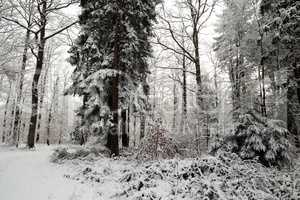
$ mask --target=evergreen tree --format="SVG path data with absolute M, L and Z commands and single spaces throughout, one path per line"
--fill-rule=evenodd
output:
M 249 31 L 251 26 L 250 19 L 251 18 L 250 3 L 246 0 L 239 1 L 237 0 L 229 0 L 225 2 L 225 8 L 221 19 L 216 31 L 220 34 L 216 39 L 216 41 L 214 45 L 214 49 L 216 52 L 217 57 L 220 63 L 220 67 L 228 72 L 229 77 L 231 85 L 232 97 L 233 115 L 233 119 L 236 123 L 241 112 L 245 112 L 245 110 L 249 109 L 247 98 L 247 85 L 246 80 L 248 80 L 251 73 L 249 67 L 249 61 L 245 59 L 247 53 L 246 49 L 247 43 L 247 34 Z
M 299 112 L 300 114 L 300 52 L 299 48 L 300 44 L 300 21 L 299 23 L 300 15 L 300 2 L 296 0 L 263 0 L 261 3 L 261 13 L 265 19 L 265 31 L 269 36 L 272 42 L 272 46 L 269 49 L 264 60 L 272 67 L 274 72 L 277 72 L 275 78 L 274 77 L 277 90 L 282 90 L 281 96 L 285 96 L 284 100 L 287 104 L 287 126 L 289 131 L 294 134 L 297 146 L 300 147 L 299 137 L 300 129 Z
M 81 3 L 82 11 L 80 17 L 81 32 L 76 43 L 71 49 L 70 63 L 76 66 L 73 76 L 73 85 L 67 92 L 83 96 L 83 104 L 78 113 L 82 118 L 82 123 L 80 128 L 83 133 L 89 135 L 96 135 L 100 137 L 100 141 L 110 149 L 112 154 L 119 155 L 118 133 L 117 129 L 118 125 L 118 111 L 127 109 L 130 97 L 139 85 L 145 85 L 148 69 L 147 59 L 151 54 L 151 48 L 149 40 L 152 30 L 152 23 L 155 19 L 156 15 L 155 8 L 159 1 L 155 0 L 150 1 L 146 0 L 82 0 Z

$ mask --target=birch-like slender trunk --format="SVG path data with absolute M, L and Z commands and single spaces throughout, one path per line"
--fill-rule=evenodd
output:
M 8 137 L 7 128 L 7 122 L 9 109 L 9 105 L 11 100 L 12 88 L 12 82 L 13 81 L 9 80 L 9 90 L 8 95 L 6 101 L 4 115 L 2 127 L 2 143 L 7 142 Z
M 26 32 L 25 40 L 24 44 L 25 43 L 22 59 L 22 63 L 19 77 L 19 81 L 17 89 L 16 107 L 15 111 L 14 122 L 13 137 L 13 141 L 14 145 L 18 146 L 18 136 L 21 134 L 17 131 L 19 131 L 19 127 L 21 122 L 21 114 L 22 110 L 21 105 L 21 101 L 23 93 L 24 79 L 26 68 L 28 57 L 28 53 L 30 36 L 30 32 L 29 28 Z
M 47 145 L 50 145 L 50 140 L 51 138 L 50 139 L 51 134 L 50 136 L 51 130 L 51 125 L 53 120 L 54 112 L 52 112 L 58 108 L 54 109 L 54 106 L 57 106 L 57 100 L 58 90 L 59 78 L 58 76 L 54 84 L 53 90 L 53 94 L 51 100 L 50 106 L 48 112 L 48 119 L 46 128 L 47 136 L 46 141 Z

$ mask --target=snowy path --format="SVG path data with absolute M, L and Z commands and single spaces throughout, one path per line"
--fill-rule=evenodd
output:
M 19 150 L 8 148 L 0 145 L 0 200 L 90 200 L 97 199 L 93 197 L 93 189 L 74 181 L 66 179 L 63 177 L 65 173 L 68 173 L 68 169 L 62 166 L 55 165 L 49 162 L 49 157 L 51 154 L 53 148 L 43 147 L 37 148 L 36 152 L 23 149 Z

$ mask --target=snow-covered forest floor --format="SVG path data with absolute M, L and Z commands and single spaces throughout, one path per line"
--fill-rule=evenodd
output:
M 64 178 L 64 174 L 69 173 L 71 169 L 63 165 L 57 165 L 50 162 L 50 156 L 53 152 L 54 147 L 38 146 L 36 150 L 29 150 L 24 148 L 18 149 L 1 145 L 0 146 L 0 199 L 3 200 L 88 200 L 97 199 L 92 197 L 93 193 L 92 188 L 86 187 L 88 186 L 72 180 Z
M 281 171 L 266 168 L 254 162 L 244 162 L 232 154 L 222 153 L 215 157 L 207 156 L 197 159 L 177 159 L 140 162 L 129 157 L 124 157 L 112 159 L 92 154 L 81 156 L 75 159 L 68 159 L 68 156 L 60 156 L 55 163 L 51 162 L 51 155 L 56 147 L 39 146 L 33 152 L 23 148 L 18 150 L 5 146 L 0 146 L 1 157 L 0 162 L 0 188 L 1 200 L 91 200 L 122 199 L 126 200 L 151 199 L 160 199 L 164 200 L 179 199 L 272 199 L 300 200 L 300 162 L 298 161 L 294 169 Z M 72 146 L 67 149 L 68 153 L 75 152 L 77 147 Z

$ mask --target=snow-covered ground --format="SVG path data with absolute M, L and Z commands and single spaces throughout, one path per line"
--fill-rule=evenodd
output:
M 233 155 L 221 154 L 216 157 L 208 156 L 197 159 L 177 159 L 140 162 L 128 157 L 113 159 L 92 155 L 68 159 L 68 156 L 58 159 L 58 163 L 50 163 L 50 156 L 56 147 L 38 146 L 36 150 L 18 149 L 0 145 L 0 200 L 117 200 L 171 200 L 226 199 L 243 200 L 252 199 L 271 200 L 296 200 L 300 199 L 300 162 L 293 171 L 281 171 L 265 168 L 258 163 L 244 162 Z M 78 147 L 70 146 L 67 152 L 78 152 Z
M 49 157 L 53 152 L 53 147 L 38 146 L 36 151 L 32 151 L 25 149 L 20 149 L 10 148 L 6 146 L 0 145 L 0 200 L 90 200 L 97 199 L 93 197 L 93 188 L 88 187 L 87 185 L 81 184 L 77 181 L 65 178 L 64 175 L 70 170 L 62 165 L 57 165 L 49 162 Z

